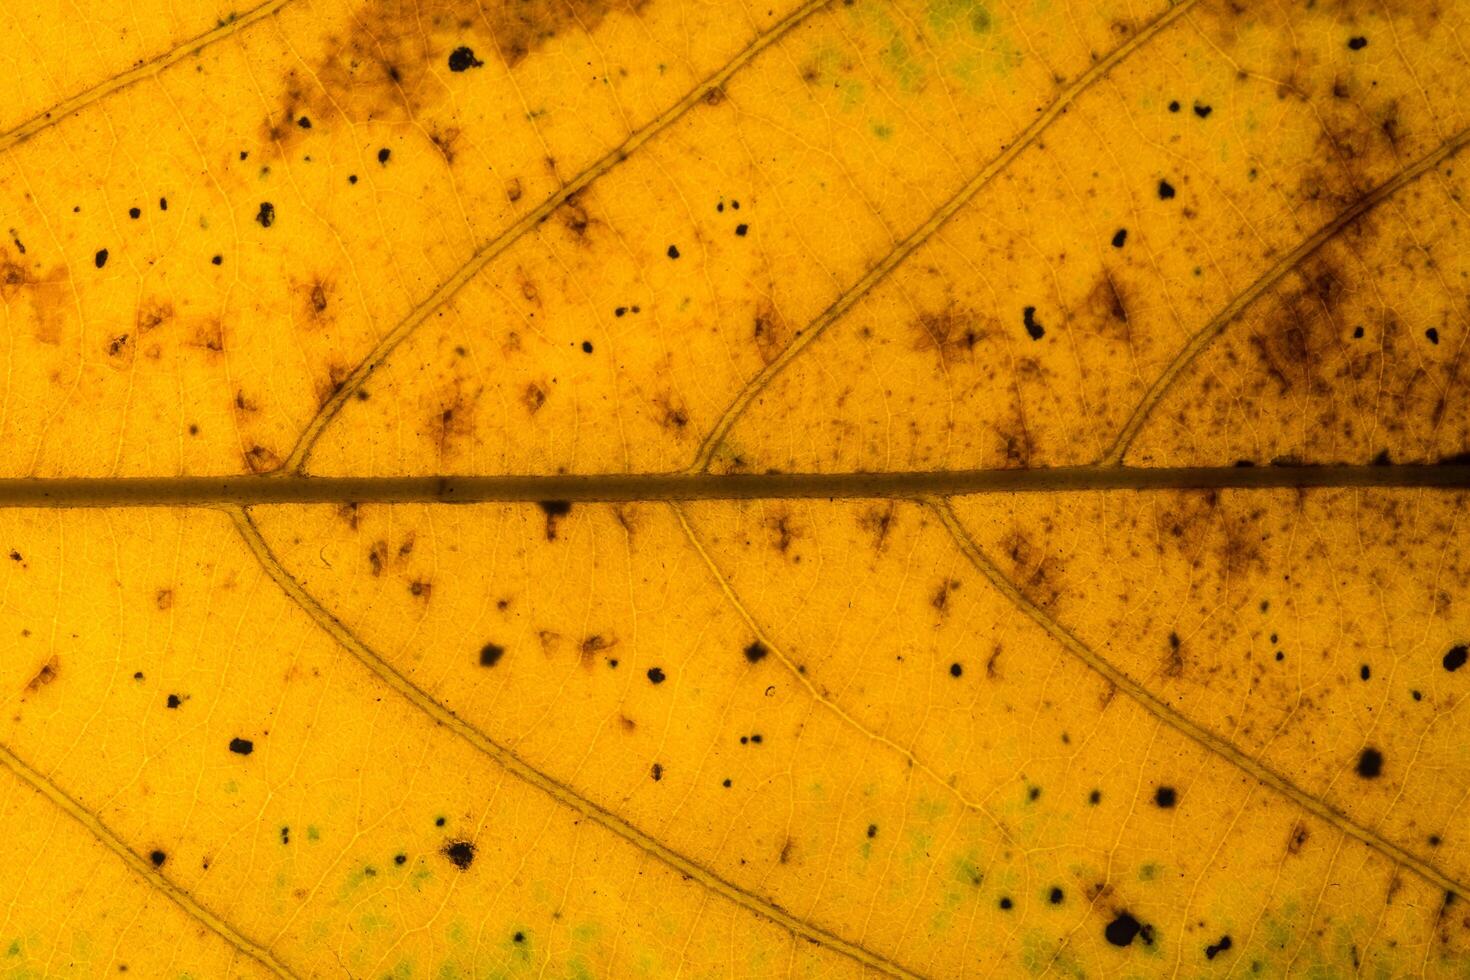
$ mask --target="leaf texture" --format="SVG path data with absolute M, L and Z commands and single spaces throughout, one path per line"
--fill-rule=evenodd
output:
M 1466 245 L 1463 9 L 1457 3 L 983 3 L 978 0 L 810 0 L 774 6 L 595 0 L 276 0 L 253 7 L 51 5 L 10 10 L 16 90 L 0 118 L 4 375 L 0 385 L 0 630 L 11 639 L 0 662 L 0 819 L 17 857 L 0 872 L 0 959 L 10 974 L 189 976 L 1465 976 L 1470 962 L 1466 615 Z

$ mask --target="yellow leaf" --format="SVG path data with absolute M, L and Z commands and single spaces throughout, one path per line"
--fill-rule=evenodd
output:
M 0 117 L 0 302 L 4 318 L 0 476 L 0 826 L 11 846 L 0 871 L 0 968 L 7 975 L 383 977 L 773 975 L 1470 976 L 1470 757 L 1460 745 L 1470 691 L 1470 554 L 1461 525 L 1470 465 L 1465 369 L 1470 241 L 1459 156 L 1469 138 L 1462 3 L 1239 4 L 1221 0 L 1071 5 L 960 0 L 789 0 L 773 6 L 589 0 L 269 0 L 249 8 L 143 0 L 130 5 L 27 3 L 3 12 L 10 86 Z

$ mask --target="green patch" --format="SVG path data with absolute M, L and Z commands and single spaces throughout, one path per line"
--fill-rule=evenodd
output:
M 892 127 L 886 123 L 876 122 L 871 124 L 871 131 L 879 140 L 886 141 L 892 137 L 893 133 Z
M 987 7 L 978 0 L 930 0 L 927 11 L 927 20 L 932 29 L 942 37 L 950 36 L 958 30 L 965 30 L 978 35 L 988 34 L 993 29 L 993 19 Z

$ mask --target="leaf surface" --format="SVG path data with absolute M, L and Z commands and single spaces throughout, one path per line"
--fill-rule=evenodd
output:
M 6 863 L 0 953 L 14 975 L 364 976 L 969 975 L 1465 975 L 1470 957 L 1465 654 L 1466 248 L 1462 12 L 1453 4 L 984 4 L 970 0 L 724 4 L 280 0 L 250 9 L 99 9 L 80 34 L 60 6 L 10 11 L 27 43 L 9 52 L 22 82 L 1 121 L 5 370 L 0 395 L 0 544 L 4 549 L 0 822 L 23 859 Z

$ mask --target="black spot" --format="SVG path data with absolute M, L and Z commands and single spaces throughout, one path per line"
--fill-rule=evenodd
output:
M 677 259 L 680 257 L 680 253 L 676 245 L 670 244 L 667 250 L 667 256 L 671 259 Z
M 1231 949 L 1233 944 L 1230 935 L 1224 935 L 1219 941 L 1214 944 L 1206 946 L 1204 952 L 1207 959 L 1212 960 L 1220 953 Z
M 479 655 L 479 662 L 481 666 L 488 667 L 494 667 L 502 657 L 505 651 L 502 646 L 492 643 L 487 643 L 482 648 Z
M 570 501 L 564 500 L 544 500 L 538 502 L 538 506 L 548 518 L 557 518 L 565 516 L 570 512 L 572 505 Z
M 168 202 L 166 197 L 160 197 L 159 202 L 159 206 L 160 210 L 164 211 L 168 211 Z
M 395 864 L 400 865 L 406 864 L 407 858 L 406 854 L 400 853 L 395 855 L 394 860 Z
M 1362 681 L 1368 681 L 1371 676 L 1371 670 L 1369 665 L 1364 664 L 1360 666 L 1359 676 Z
M 1193 106 L 1194 114 L 1202 119 L 1206 118 L 1212 113 L 1212 107 L 1208 105 L 1203 105 L 1197 102 Z
M 866 834 L 869 839 L 875 838 L 878 831 L 877 824 L 871 824 L 867 826 Z
M 1166 180 L 1161 179 L 1158 184 L 1157 192 L 1160 199 L 1165 200 L 1172 199 L 1175 195 L 1175 188 Z
M 215 254 L 211 259 L 212 264 L 218 266 L 222 264 L 223 260 L 222 255 Z
M 1366 37 L 1360 36 L 1354 36 L 1348 40 L 1347 45 L 1349 49 L 1355 51 L 1360 50 L 1368 45 L 1368 41 Z
M 1375 748 L 1370 747 L 1364 749 L 1360 755 L 1357 765 L 1357 774 L 1364 778 L 1376 778 L 1382 773 L 1383 757 L 1381 752 Z
M 517 931 L 512 938 L 514 943 L 522 943 L 526 940 L 523 932 Z
M 137 207 L 131 207 L 128 212 L 131 219 L 138 220 L 141 216 L 141 209 Z
M 167 696 L 166 704 L 169 709 L 177 709 L 181 704 L 181 700 L 179 696 L 175 694 L 171 694 Z
M 435 827 L 443 827 L 446 822 L 446 818 L 442 816 L 438 816 L 435 821 Z
M 1364 337 L 1365 333 L 1364 327 L 1361 324 L 1355 327 L 1352 335 L 1354 339 L 1360 339 Z
M 254 746 L 251 740 L 236 737 L 231 740 L 229 744 L 229 750 L 234 753 L 242 755 L 248 755 L 252 753 Z
M 744 654 L 747 660 L 752 663 L 758 662 L 767 656 L 769 652 L 768 648 L 759 640 L 755 640 L 744 648 Z
M 358 181 L 358 176 L 355 174 L 349 174 L 348 179 L 349 184 L 355 185 Z
M 594 349 L 594 345 L 589 341 L 582 341 L 581 347 L 584 353 L 592 353 Z
M 1275 654 L 1275 660 L 1278 662 L 1284 661 L 1285 655 L 1283 651 L 1278 650 Z
M 1035 318 L 1035 306 L 1028 306 L 1023 308 L 1023 324 L 1028 334 L 1033 341 L 1039 340 L 1043 337 L 1045 332 L 1044 328 Z
M 615 317 L 621 318 L 625 315 L 627 311 L 626 307 L 619 306 L 614 309 L 614 313 Z
M 156 867 L 161 867 L 167 859 L 167 855 L 164 851 L 155 849 L 150 853 L 149 857 L 152 864 Z
M 289 833 L 289 826 L 282 826 L 280 830 L 280 836 L 282 844 L 289 844 L 290 840 Z
M 1462 644 L 1450 648 L 1443 657 L 1442 664 L 1445 670 L 1452 672 L 1456 671 L 1465 665 L 1470 654 L 1470 648 Z
M 667 678 L 662 669 L 658 667 L 652 667 L 647 672 L 647 676 L 650 682 L 656 685 L 661 683 Z
M 1101 799 L 1101 794 L 1100 790 L 1094 789 L 1089 793 L 1088 801 L 1090 805 L 1097 805 Z
M 380 148 L 377 153 L 377 159 L 380 164 L 386 165 L 390 158 L 391 154 L 391 149 L 384 147 L 386 148 Z
M 298 127 L 304 130 L 309 130 L 313 127 L 309 117 L 303 115 L 297 119 L 297 123 Z
M 109 256 L 109 252 L 106 248 L 96 251 L 94 258 L 95 266 L 99 269 L 103 268 L 107 262 Z
M 1002 897 L 998 904 L 1000 909 L 1005 910 L 1010 910 L 1013 906 L 1013 901 L 1008 897 Z
M 1118 914 L 1105 928 L 1104 933 L 1106 939 L 1110 944 L 1121 947 L 1129 946 L 1140 933 L 1143 928 L 1136 918 L 1124 910 Z
M 1064 892 L 1062 888 L 1055 886 L 1050 889 L 1048 897 L 1049 902 L 1054 905 L 1060 905 L 1064 900 Z
M 735 234 L 740 237 L 744 237 L 748 231 L 748 225 L 744 223 L 736 225 Z
M 1125 244 L 1128 232 L 1126 228 L 1120 228 L 1114 234 L 1110 242 L 1114 248 L 1122 248 Z
M 1427 839 L 1427 843 L 1432 847 L 1438 847 L 1442 842 L 1442 838 L 1438 835 L 1431 834 Z
M 1430 327 L 1425 330 L 1425 336 L 1432 344 L 1437 345 L 1439 341 L 1438 329 L 1434 327 Z
M 467 841 L 454 841 L 445 846 L 443 852 L 455 867 L 462 871 L 467 870 L 473 862 L 476 851 L 475 846 Z
M 259 205 L 259 209 L 255 219 L 261 226 L 267 228 L 271 227 L 275 219 L 275 210 L 273 204 L 269 202 L 263 202 Z
M 461 46 L 452 51 L 448 58 L 448 66 L 451 71 L 457 73 L 483 66 L 483 62 L 476 57 L 472 49 L 466 46 Z
M 732 784 L 732 780 L 728 778 L 723 780 L 722 785 L 725 788 L 730 788 Z
M 1169 101 L 1168 110 L 1172 113 L 1176 113 L 1180 111 L 1181 105 L 1177 100 Z
M 654 781 L 660 781 L 663 774 L 663 766 L 659 763 L 654 763 L 651 768 L 651 776 Z
M 962 665 L 957 662 L 950 664 L 949 672 L 952 677 L 959 678 L 963 673 Z
M 1175 806 L 1177 801 L 1177 794 L 1174 788 L 1166 786 L 1161 786 L 1156 789 L 1154 800 L 1155 804 L 1161 808 L 1171 808 Z

